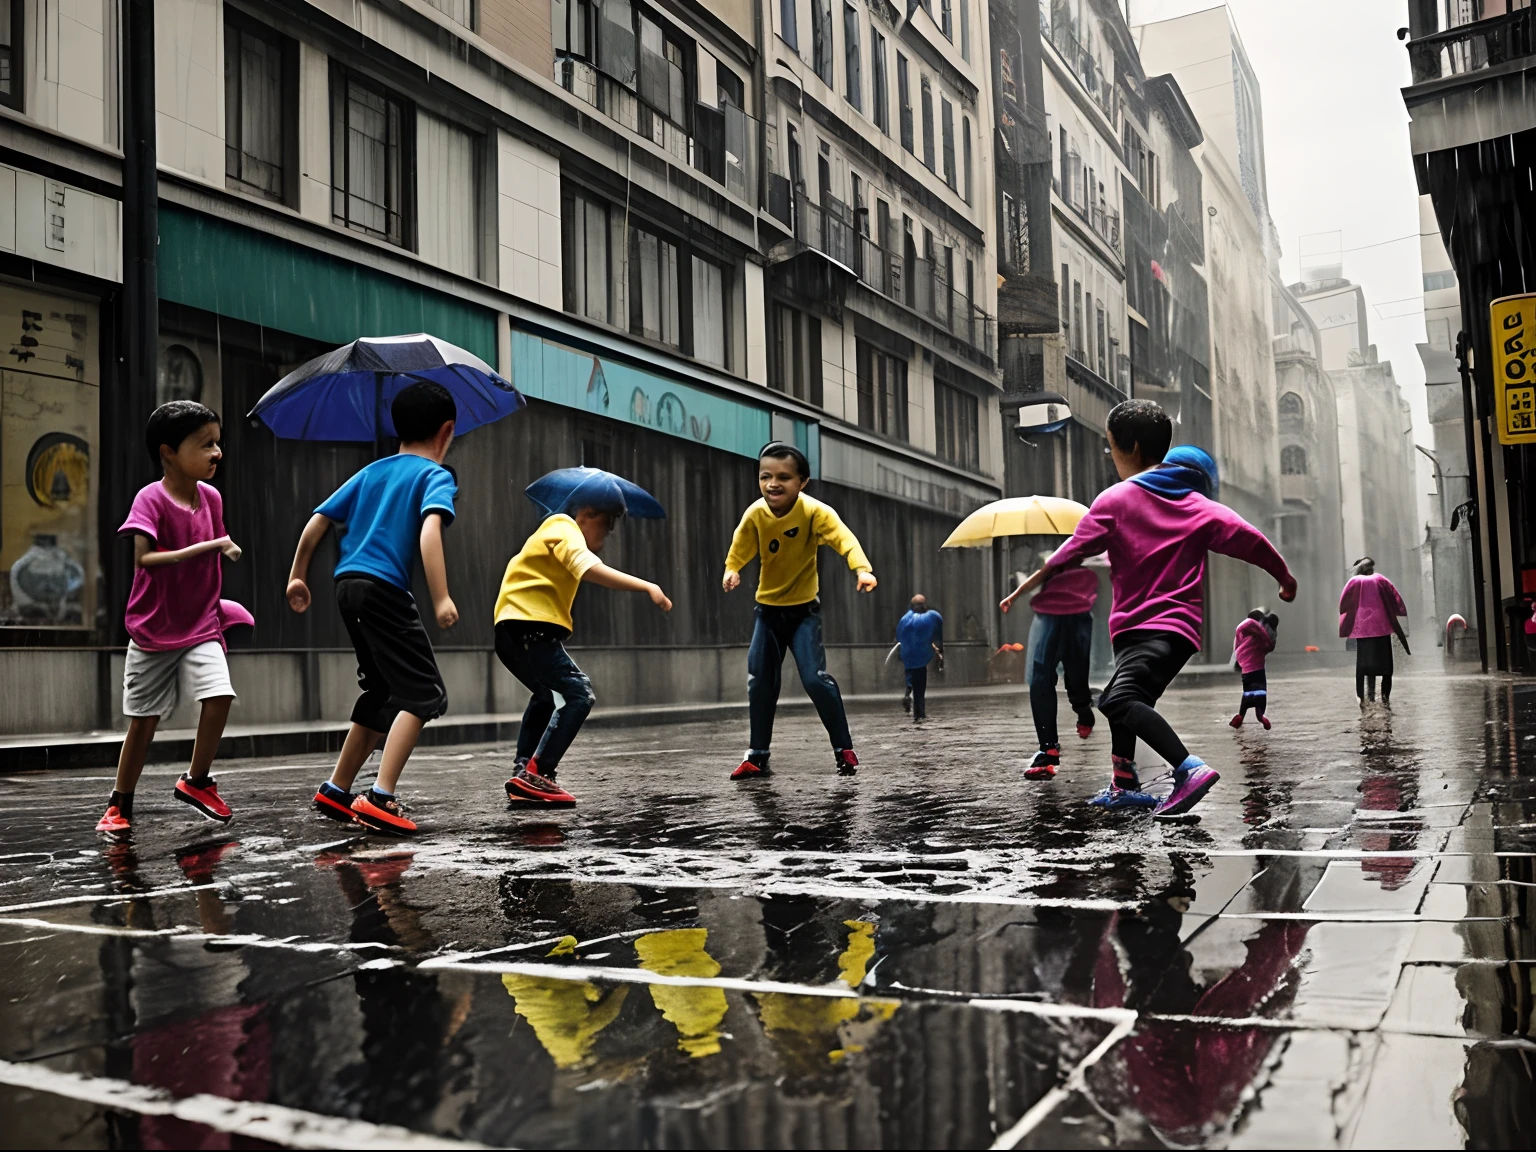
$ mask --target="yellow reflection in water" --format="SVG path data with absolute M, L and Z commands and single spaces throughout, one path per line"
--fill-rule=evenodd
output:
M 507 973 L 502 976 L 502 982 L 514 1000 L 516 1013 L 528 1021 L 540 1043 L 549 1054 L 558 1068 L 567 1069 L 579 1066 L 590 1058 L 598 1034 L 616 1018 L 626 999 L 629 988 L 620 984 L 605 995 L 594 985 L 585 981 Z M 565 956 L 574 952 L 576 938 L 567 936 L 550 951 L 549 956 Z
M 652 985 L 649 990 L 656 1006 L 679 1033 L 678 1047 L 692 1058 L 714 1055 L 721 1050 L 719 1027 L 728 1009 L 724 990 L 713 987 L 687 987 Z M 707 978 L 717 976 L 722 968 L 705 950 L 708 932 L 704 927 L 661 931 L 642 936 L 635 941 L 640 967 L 655 974 Z

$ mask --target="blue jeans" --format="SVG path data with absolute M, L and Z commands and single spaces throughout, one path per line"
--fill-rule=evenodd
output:
M 781 683 L 782 664 L 786 653 L 793 653 L 804 689 L 814 705 L 835 750 L 853 747 L 838 684 L 827 671 L 818 601 L 803 605 L 780 607 L 759 604 L 754 607 L 754 629 L 748 655 L 748 692 L 751 754 L 768 755 Z
M 1031 659 L 1028 677 L 1032 713 L 1040 748 L 1059 747 L 1056 690 L 1058 665 L 1063 669 L 1069 703 L 1075 713 L 1092 715 L 1092 700 L 1089 685 L 1089 670 L 1094 617 L 1090 612 L 1063 616 L 1040 614 L 1035 616 L 1030 632 Z
M 500 661 L 531 693 L 519 730 L 516 755 L 520 763 L 534 757 L 545 774 L 554 771 L 596 703 L 590 681 L 569 656 L 563 646 L 564 629 L 519 621 L 502 621 L 495 626 L 495 650 Z M 556 694 L 561 698 L 558 708 L 555 702 Z

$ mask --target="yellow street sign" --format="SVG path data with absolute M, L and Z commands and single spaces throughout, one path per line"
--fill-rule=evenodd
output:
M 1498 436 L 1501 444 L 1536 443 L 1536 292 L 1497 299 L 1490 304 L 1490 330 L 1494 377 L 1495 400 L 1498 412 Z

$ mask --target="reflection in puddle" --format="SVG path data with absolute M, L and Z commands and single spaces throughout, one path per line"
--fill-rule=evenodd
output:
M 719 1027 L 727 1011 L 725 992 L 720 988 L 652 985 L 650 991 L 655 1006 L 678 1031 L 678 1048 L 694 1059 L 715 1054 L 721 1049 Z M 704 950 L 709 930 L 703 928 L 663 930 L 641 937 L 634 942 L 641 968 L 662 975 L 709 978 L 719 975 L 722 967 Z

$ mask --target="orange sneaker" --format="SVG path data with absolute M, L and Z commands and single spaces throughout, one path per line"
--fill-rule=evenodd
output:
M 554 807 L 570 807 L 576 804 L 575 797 L 559 786 L 552 777 L 541 774 L 536 760 L 530 760 L 525 765 L 519 766 L 504 785 L 509 801 L 520 804 L 530 804 Z
M 759 762 L 754 760 L 749 757 L 743 760 L 737 768 L 731 773 L 731 779 L 736 780 L 760 778 L 771 775 L 772 771 L 766 759 Z
M 131 827 L 131 821 L 122 814 L 117 805 L 110 805 L 96 826 L 96 831 L 102 833 L 116 833 L 128 831 Z
M 222 823 L 228 823 L 232 817 L 232 811 L 218 793 L 216 782 L 210 775 L 194 781 L 185 772 L 176 782 L 174 790 L 175 798 L 190 805 L 207 818 Z
M 351 807 L 353 818 L 360 824 L 370 829 L 397 835 L 411 835 L 417 832 L 417 825 L 404 816 L 397 799 L 380 797 L 371 789 L 356 796 Z

